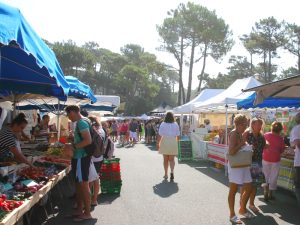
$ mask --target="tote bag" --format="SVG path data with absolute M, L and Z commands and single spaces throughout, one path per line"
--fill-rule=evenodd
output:
M 252 146 L 249 146 L 249 145 L 240 149 L 236 154 L 232 155 L 227 154 L 227 158 L 229 162 L 230 167 L 233 168 L 241 168 L 251 166 L 252 160 L 252 154 L 253 154 L 252 150 Z

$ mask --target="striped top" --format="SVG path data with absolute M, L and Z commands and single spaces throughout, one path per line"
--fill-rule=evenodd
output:
M 10 148 L 15 147 L 16 147 L 16 141 L 17 141 L 16 137 L 12 131 L 7 127 L 3 127 L 0 132 L 0 158 L 6 158 L 10 153 Z

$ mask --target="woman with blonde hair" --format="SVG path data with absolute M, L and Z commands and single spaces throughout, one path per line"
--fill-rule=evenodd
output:
M 264 181 L 264 175 L 262 169 L 262 158 L 263 150 L 266 146 L 266 142 L 263 134 L 262 133 L 263 120 L 255 117 L 251 120 L 250 129 L 244 132 L 243 136 L 249 145 L 252 145 L 253 154 L 252 159 L 252 163 L 250 169 L 250 171 L 252 179 L 252 185 L 249 202 L 249 207 L 255 214 L 259 211 L 257 207 L 255 206 L 254 202 L 257 190 L 257 187 L 261 185 Z
M 251 183 L 252 181 L 249 167 L 237 168 L 231 168 L 229 162 L 228 164 L 229 186 L 228 200 L 230 212 L 230 222 L 237 224 L 242 224 L 242 221 L 236 216 L 234 208 L 235 204 L 235 196 L 238 190 L 239 185 L 243 185 L 243 190 L 244 190 L 241 194 L 241 202 L 239 212 L 241 215 L 247 218 L 251 218 L 254 216 L 248 212 L 246 208 L 247 201 L 249 197 L 251 188 Z M 229 139 L 228 154 L 231 155 L 235 155 L 239 151 L 246 145 L 246 141 L 243 137 L 243 134 L 247 127 L 247 119 L 245 115 L 239 114 L 234 118 L 235 129 L 232 130 L 229 135 Z
M 167 112 L 167 113 L 164 120 L 159 127 L 158 135 L 157 140 L 157 148 L 159 149 L 159 153 L 164 155 L 163 156 L 163 162 L 165 175 L 164 173 L 164 179 L 168 179 L 168 170 L 169 164 L 171 170 L 170 177 L 170 181 L 174 181 L 174 172 L 175 162 L 174 158 L 178 153 L 178 148 L 177 139 L 180 134 L 179 127 L 177 123 L 175 121 L 174 116 L 172 112 Z

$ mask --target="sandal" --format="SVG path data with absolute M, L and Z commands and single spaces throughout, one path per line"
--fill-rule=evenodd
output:
M 230 222 L 234 224 L 242 224 L 242 221 L 240 219 L 240 217 L 239 219 L 236 215 L 230 218 Z
M 259 212 L 259 209 L 254 205 L 249 205 L 249 208 L 252 212 L 257 213 Z
M 162 177 L 166 180 L 168 179 L 168 176 L 167 177 L 166 175 Z
M 241 215 L 246 218 L 249 219 L 255 218 L 254 217 L 254 215 L 248 212 L 244 213 L 239 215 Z

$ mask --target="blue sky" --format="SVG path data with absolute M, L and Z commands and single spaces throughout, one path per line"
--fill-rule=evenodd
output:
M 160 45 L 158 34 L 156 30 L 156 25 L 162 23 L 164 18 L 166 18 L 168 10 L 176 8 L 181 2 L 185 3 L 189 1 L 181 0 L 113 0 L 34 0 L 1 0 L 5 3 L 19 8 L 25 17 L 38 34 L 43 38 L 51 42 L 71 39 L 80 45 L 87 41 L 95 41 L 102 47 L 119 53 L 119 48 L 127 44 L 132 43 L 141 45 L 147 51 L 156 54 L 159 60 L 176 66 L 176 62 L 171 54 L 163 53 L 159 52 L 155 49 Z M 248 55 L 238 40 L 238 37 L 251 31 L 252 26 L 261 19 L 273 16 L 280 21 L 283 20 L 296 23 L 300 26 L 299 5 L 298 0 L 247 0 L 196 0 L 192 2 L 205 6 L 211 10 L 215 10 L 218 16 L 223 18 L 233 32 L 234 37 L 236 44 L 230 53 L 224 58 L 221 64 L 214 63 L 212 60 L 208 60 L 207 72 L 214 74 L 221 72 L 226 72 L 227 63 L 230 55 Z M 296 59 L 286 56 L 276 60 L 280 69 L 286 68 L 296 63 Z M 201 69 L 201 65 L 197 64 L 194 68 L 194 75 L 198 74 Z M 184 73 L 188 74 L 188 68 L 185 68 Z M 197 86 L 197 82 L 193 82 L 195 87 Z

